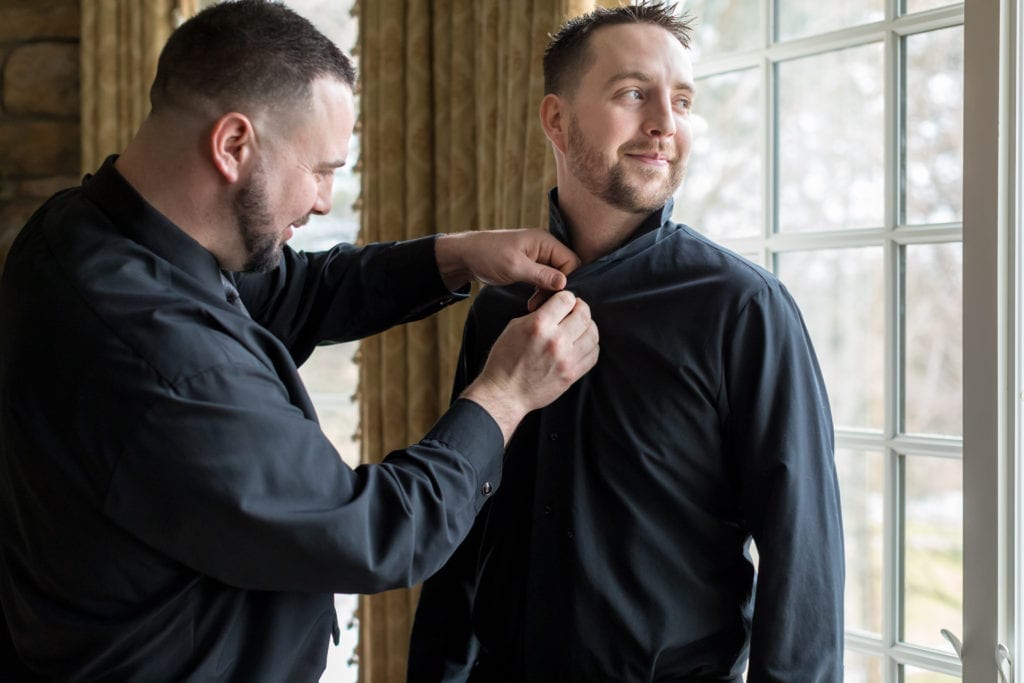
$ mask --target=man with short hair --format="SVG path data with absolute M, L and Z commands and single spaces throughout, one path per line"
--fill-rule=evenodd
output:
M 418 681 L 736 681 L 784 681 L 804 683 L 841 680 L 843 653 L 843 542 L 830 410 L 816 358 L 796 304 L 776 277 L 671 219 L 674 193 L 683 179 L 690 150 L 694 79 L 689 54 L 691 24 L 663 3 L 597 10 L 567 23 L 554 37 L 544 57 L 546 93 L 539 113 L 555 157 L 558 186 L 550 193 L 551 231 L 577 252 L 584 264 L 569 276 L 567 288 L 586 299 L 601 330 L 601 357 L 595 368 L 552 404 L 527 416 L 510 441 L 502 489 L 487 502 L 471 533 L 443 570 L 424 584 L 412 636 L 408 679 Z M 455 392 L 476 378 L 504 324 L 525 313 L 532 290 L 516 285 L 483 289 L 468 317 Z M 755 566 L 749 551 L 752 538 L 760 552 L 755 594 Z
M 500 484 L 504 445 L 523 415 L 553 400 L 592 366 L 598 353 L 597 332 L 583 301 L 560 291 L 536 311 L 508 325 L 481 372 L 422 441 L 392 453 L 380 464 L 348 469 L 324 435 L 296 369 L 320 343 L 359 338 L 434 312 L 462 297 L 471 278 L 559 291 L 579 259 L 543 230 L 470 233 L 304 254 L 284 244 L 310 217 L 330 209 L 332 173 L 346 161 L 354 120 L 353 71 L 348 59 L 307 21 L 276 2 L 243 0 L 212 6 L 174 32 L 160 58 L 150 114 L 133 142 L 80 185 L 55 195 L 32 217 L 9 252 L 0 295 L 0 643 L 4 670 L 18 660 L 17 675 L 52 680 L 166 680 L 315 681 L 323 671 L 330 637 L 338 634 L 332 592 L 378 592 L 419 582 L 440 567 L 471 527 L 475 514 Z

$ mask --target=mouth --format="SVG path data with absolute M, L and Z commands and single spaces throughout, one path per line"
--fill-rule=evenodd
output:
M 283 232 L 283 242 L 288 240 L 294 235 L 294 231 L 307 224 L 310 218 L 310 214 L 308 214 L 300 219 L 293 222 L 287 226 Z
M 639 151 L 637 152 L 626 152 L 625 156 L 644 164 L 659 167 L 668 166 L 672 160 L 664 153 L 657 151 Z

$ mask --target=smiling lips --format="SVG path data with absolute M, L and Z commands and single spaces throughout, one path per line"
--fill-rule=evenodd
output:
M 291 239 L 294 233 L 294 230 L 308 223 L 311 214 L 308 214 L 302 218 L 288 225 L 282 233 L 282 242 L 286 242 Z
M 671 161 L 667 155 L 659 151 L 655 150 L 653 151 L 640 151 L 626 152 L 626 156 L 633 158 L 643 163 L 658 166 L 667 166 Z

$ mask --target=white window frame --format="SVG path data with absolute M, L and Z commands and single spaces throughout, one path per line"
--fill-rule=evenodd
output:
M 1014 621 L 1018 632 L 1013 654 L 1019 659 L 1022 596 L 1017 588 L 1021 573 L 1020 550 L 1014 540 L 1022 527 L 1020 462 L 1019 431 L 1021 378 L 1020 325 L 1016 311 L 1021 291 L 1019 250 L 1021 177 L 1017 138 L 1021 133 L 1020 72 L 1020 0 L 965 0 L 965 97 L 964 220 L 966 226 L 964 244 L 964 440 L 965 447 L 964 500 L 964 572 L 964 681 L 1000 681 L 995 655 L 998 643 L 1010 648 Z M 1024 682 L 1019 661 L 1014 681 Z
M 697 79 L 745 69 L 758 68 L 762 82 L 760 107 L 765 116 L 762 131 L 763 224 L 757 237 L 719 240 L 740 253 L 757 255 L 757 259 L 774 270 L 777 255 L 801 250 L 882 245 L 884 252 L 886 316 L 885 362 L 886 404 L 883 432 L 837 431 L 837 448 L 883 452 L 886 464 L 883 632 L 880 639 L 847 632 L 847 650 L 883 657 L 883 681 L 900 681 L 900 665 L 910 665 L 972 681 L 994 680 L 995 618 L 997 600 L 1006 600 L 1007 579 L 993 568 L 1000 566 L 997 539 L 1007 538 L 1003 528 L 992 523 L 1001 500 L 994 495 L 996 472 L 983 458 L 963 458 L 966 443 L 974 451 L 996 452 L 990 437 L 1001 432 L 994 425 L 968 417 L 997 413 L 979 400 L 986 387 L 998 386 L 994 378 L 999 369 L 983 367 L 1000 357 L 994 348 L 987 347 L 993 326 L 985 307 L 969 304 L 964 311 L 964 439 L 901 435 L 896 402 L 900 394 L 897 293 L 900 251 L 905 245 L 964 241 L 964 224 L 978 225 L 992 219 L 964 212 L 963 222 L 928 226 L 905 225 L 901 221 L 899 186 L 901 120 L 903 101 L 903 37 L 964 24 L 966 92 L 981 89 L 977 52 L 992 49 L 992 36 L 981 34 L 981 22 L 989 12 L 982 4 L 1023 0 L 974 0 L 903 16 L 903 0 L 885 0 L 885 18 L 876 22 L 776 43 L 774 22 L 778 0 L 763 0 L 761 4 L 762 48 L 700 57 L 694 66 Z M 775 196 L 777 65 L 793 59 L 880 42 L 885 52 L 885 206 L 883 227 L 809 234 L 777 232 Z M 901 457 L 906 454 L 946 457 L 961 460 L 964 470 L 964 623 L 939 625 L 965 640 L 963 664 L 956 656 L 900 643 L 898 595 L 901 550 L 897 516 L 900 503 L 898 486 Z M 976 260 L 982 235 L 974 234 L 964 246 L 965 294 L 981 288 L 993 308 L 997 300 L 983 279 L 993 277 L 995 269 Z M 988 133 L 967 96 L 965 110 L 965 145 L 976 157 Z M 990 171 L 986 177 L 978 168 L 971 190 L 984 193 L 997 185 Z M 976 653 L 975 643 L 987 641 L 987 666 Z M 974 99 L 990 97 L 988 93 L 975 93 Z M 966 302 L 980 300 L 977 293 Z M 968 248 L 973 261 L 968 268 Z M 972 31 L 967 22 L 978 22 Z

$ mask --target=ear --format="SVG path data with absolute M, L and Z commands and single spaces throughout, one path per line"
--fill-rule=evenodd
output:
M 245 168 L 254 157 L 255 132 L 252 123 L 248 117 L 238 112 L 232 112 L 223 115 L 214 122 L 209 139 L 211 158 L 215 167 L 229 183 L 237 182 L 244 172 Z
M 557 95 L 549 93 L 542 100 L 540 107 L 540 114 L 541 124 L 546 135 L 554 147 L 559 151 L 564 154 L 566 150 L 568 133 L 569 114 L 567 101 Z

